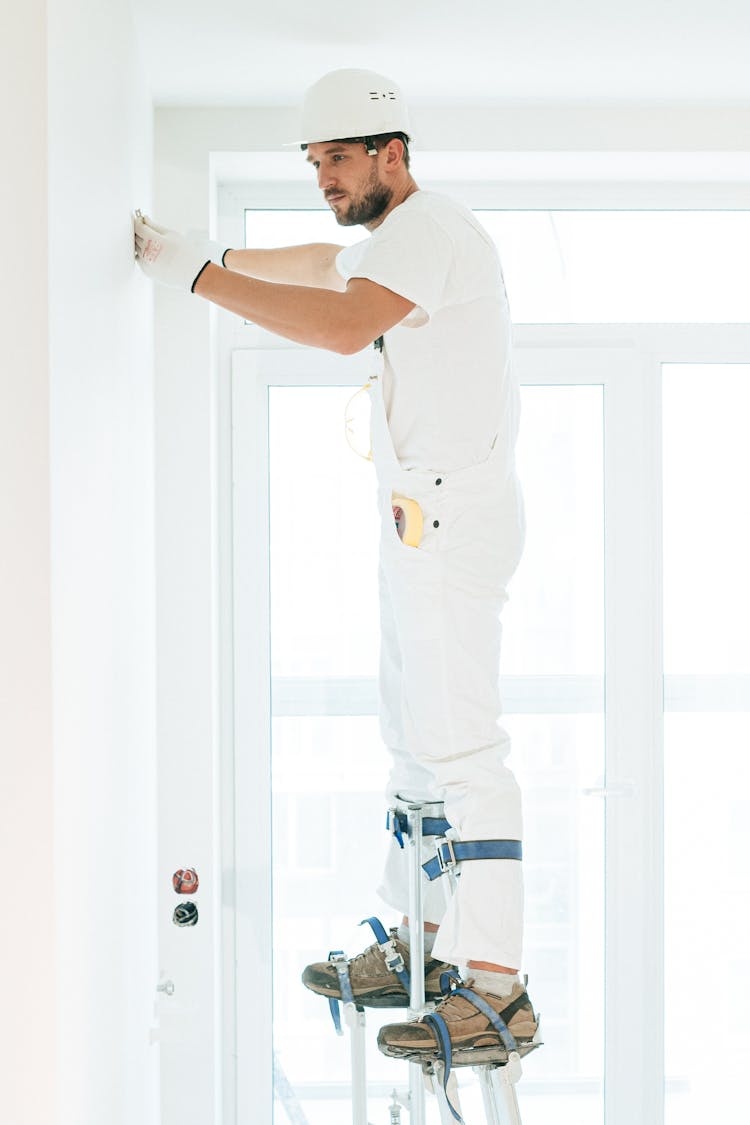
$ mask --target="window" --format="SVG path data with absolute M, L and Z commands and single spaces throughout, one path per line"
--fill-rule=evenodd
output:
M 746 263 L 750 247 L 750 212 L 662 211 L 478 211 L 499 248 L 515 323 L 663 323 L 746 322 L 750 320 L 750 298 L 746 281 Z
M 476 213 L 499 247 L 514 323 L 695 323 L 750 322 L 750 293 L 746 282 L 747 262 L 750 257 L 750 211 L 589 211 L 476 209 Z M 245 211 L 245 243 L 262 248 L 315 240 L 349 245 L 367 236 L 361 227 L 340 227 L 326 211 L 254 210 Z
M 343 438 L 344 411 L 353 389 L 321 386 L 269 387 L 271 652 L 273 703 L 272 757 L 274 838 L 275 1054 L 287 1082 L 310 1119 L 325 1110 L 325 1120 L 342 1125 L 350 1119 L 348 1043 L 335 1039 L 327 1003 L 299 986 L 300 969 L 343 943 L 351 956 L 371 941 L 356 923 L 375 912 L 389 925 L 398 920 L 373 893 L 387 843 L 383 791 L 388 765 L 375 718 L 378 647 L 377 520 L 373 466 L 352 453 Z M 539 1101 L 572 1125 L 594 1125 L 602 1120 L 603 1044 L 604 831 L 602 804 L 584 796 L 604 772 L 603 671 L 603 438 L 602 385 L 525 387 L 519 465 L 532 525 L 524 563 L 510 589 L 515 616 L 506 615 L 507 674 L 526 685 L 524 712 L 506 717 L 515 748 L 510 759 L 525 793 L 526 943 L 532 994 L 542 996 L 548 1045 L 525 1065 Z M 550 680 L 578 675 L 592 679 L 595 713 L 533 714 L 548 705 Z M 402 1080 L 400 1071 L 374 1049 L 374 1035 L 369 1039 L 368 1075 L 379 1089 Z M 371 1028 L 402 1016 L 387 1011 L 366 1013 Z M 564 702 L 564 681 L 553 694 Z M 387 1115 L 387 1096 L 378 1111 Z
M 521 1095 L 525 1125 L 550 1118 L 577 1125 L 657 1125 L 703 1121 L 718 1079 L 697 1073 L 687 1017 L 693 966 L 708 961 L 707 1004 L 730 1038 L 721 1099 L 737 1101 L 741 1061 L 749 1047 L 739 1022 L 747 879 L 737 858 L 747 850 L 747 811 L 743 785 L 749 697 L 746 661 L 748 547 L 741 485 L 749 477 L 741 431 L 750 383 L 750 325 L 734 269 L 746 256 L 747 212 L 493 212 L 481 216 L 499 242 L 516 326 L 516 355 L 524 393 L 519 463 L 529 514 L 529 538 L 504 617 L 503 692 L 515 768 L 526 794 L 527 965 L 548 1045 L 525 1061 Z M 375 721 L 374 512 L 371 469 L 340 441 L 345 402 L 366 376 L 368 357 L 332 357 L 251 335 L 234 354 L 236 650 L 240 714 L 238 744 L 274 770 L 249 772 L 239 751 L 238 803 L 245 814 L 273 790 L 275 867 L 274 920 L 278 1121 L 300 1101 L 309 1120 L 347 1121 L 348 1055 L 329 1024 L 324 1001 L 307 994 L 297 980 L 303 964 L 343 945 L 352 954 L 370 940 L 354 923 L 373 911 L 371 885 L 386 840 L 360 826 L 381 823 L 385 760 Z M 248 1108 L 272 1092 L 240 1017 L 238 1082 Z M 272 244 L 349 237 L 323 212 L 319 227 L 272 229 L 266 211 L 245 216 Z M 269 946 L 246 919 L 258 898 L 240 901 L 238 1004 L 260 1003 L 241 960 Z M 394 1074 L 370 1039 L 371 1116 L 384 1115 Z M 703 847 L 693 828 L 701 813 L 717 810 L 715 846 Z M 633 1020 L 633 987 L 647 1010 L 647 1050 Z M 713 973 L 729 980 L 711 1008 Z M 695 882 L 702 888 L 702 923 L 695 924 Z M 238 828 L 238 864 L 250 845 Z M 355 836 L 362 851 L 354 856 L 341 844 Z M 269 585 L 272 634 L 262 604 Z M 471 1113 L 470 1086 L 461 1098 Z M 691 262 L 676 252 L 689 244 Z

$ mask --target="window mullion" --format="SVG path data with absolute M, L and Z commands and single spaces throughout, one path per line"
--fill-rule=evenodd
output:
M 333 677 L 321 678 L 284 676 L 273 679 L 273 713 L 275 717 L 376 715 L 378 708 L 377 680 L 373 677 Z M 509 675 L 501 677 L 501 694 L 504 714 L 593 714 L 604 710 L 604 685 L 602 677 L 577 675 Z
M 663 681 L 661 586 L 661 456 L 660 365 L 635 350 L 610 368 L 605 389 L 605 515 L 606 679 L 606 826 L 606 1023 L 605 1112 L 607 1125 L 632 1125 L 633 1121 L 663 1122 L 663 806 L 662 781 Z M 639 1017 L 633 1010 L 634 989 L 643 1000 Z
M 235 1025 L 234 1059 L 241 1060 L 234 1073 L 237 1121 L 273 1121 L 273 1042 L 268 1032 L 273 1020 L 272 969 L 271 740 L 270 659 L 268 386 L 258 373 L 252 352 L 236 352 L 232 360 L 232 428 L 243 437 L 232 444 L 233 490 L 234 713 L 234 789 L 232 807 L 234 823 L 234 887 L 227 886 L 230 901 L 234 896 L 234 956 L 224 956 L 224 998 L 234 1011 Z

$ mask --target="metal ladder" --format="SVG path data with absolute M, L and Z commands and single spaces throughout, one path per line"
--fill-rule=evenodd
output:
M 463 1119 L 459 1102 L 455 1070 L 451 1071 L 446 1097 L 441 1063 L 429 1064 L 409 1062 L 409 1091 L 401 1095 L 395 1089 L 390 1110 L 390 1125 L 401 1125 L 401 1108 L 405 1107 L 409 1114 L 409 1125 L 426 1125 L 426 1093 L 430 1090 L 437 1098 L 442 1125 L 458 1125 L 453 1110 Z M 487 1125 L 522 1125 L 516 1090 L 522 1072 L 520 1055 L 513 1051 L 505 1064 L 491 1063 L 471 1067 L 479 1080 Z M 407 840 L 409 873 L 410 966 L 420 966 L 424 960 L 424 924 L 422 854 L 424 803 L 410 803 L 407 807 Z M 365 1012 L 353 1002 L 343 1002 L 344 1024 L 349 1028 L 352 1075 L 352 1125 L 368 1125 L 365 1041 Z M 423 973 L 412 971 L 408 1018 L 416 1018 L 429 1012 L 435 1006 L 425 1002 Z

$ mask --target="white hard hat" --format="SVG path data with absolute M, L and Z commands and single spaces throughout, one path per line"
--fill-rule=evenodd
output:
M 380 134 L 402 132 L 409 138 L 410 126 L 407 108 L 398 85 L 387 77 L 372 71 L 360 69 L 341 69 L 326 74 L 307 90 L 303 105 L 299 144 L 304 145 L 333 140 L 376 136 Z

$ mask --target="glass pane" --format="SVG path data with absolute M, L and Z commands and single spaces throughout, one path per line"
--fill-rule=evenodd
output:
M 275 1048 L 280 1069 L 279 1095 L 292 1090 L 311 1124 L 342 1125 L 350 1119 L 348 1044 L 334 1036 L 327 1005 L 300 986 L 301 968 L 336 947 L 355 953 L 370 941 L 355 923 L 380 907 L 373 890 L 387 838 L 382 830 L 387 762 L 374 717 L 276 717 L 273 732 Z M 604 773 L 602 716 L 523 716 L 506 717 L 516 748 L 512 758 L 526 796 L 527 967 L 534 1001 L 542 1011 L 546 1047 L 527 1060 L 522 1091 L 525 1125 L 556 1119 L 570 1125 L 599 1125 L 602 1118 L 603 986 L 603 807 L 580 795 Z M 317 388 L 271 388 L 272 643 L 274 675 L 318 676 L 374 675 L 378 636 L 374 563 L 377 554 L 373 467 L 349 452 L 339 429 L 348 390 Z M 601 619 L 602 387 L 533 387 L 524 390 L 525 425 L 534 435 L 521 459 L 534 527 L 525 564 L 531 571 L 516 629 L 537 633 L 516 649 L 531 670 L 602 673 Z M 406 1082 L 405 1069 L 380 1055 L 375 1046 L 375 1029 L 393 1015 L 368 1011 L 368 1069 L 371 1118 L 386 1120 L 389 1090 Z M 468 1116 L 482 1112 L 473 1075 L 461 1074 L 463 1107 Z M 325 535 L 320 535 L 320 497 L 326 498 Z M 551 627 L 536 608 L 538 599 L 548 605 Z M 552 552 L 559 563 L 551 576 L 544 564 Z M 581 534 L 580 556 L 570 548 L 574 536 Z M 429 1121 L 437 1123 L 437 1108 L 431 1101 Z M 563 466 L 551 471 L 555 451 Z M 383 909 L 383 924 L 396 921 Z
M 499 247 L 513 320 L 518 323 L 643 322 L 750 322 L 750 293 L 746 281 L 746 265 L 750 251 L 750 211 L 481 211 L 476 213 Z
M 351 956 L 372 942 L 370 928 L 359 928 L 358 921 L 376 913 L 387 928 L 399 919 L 375 897 L 374 890 L 388 843 L 383 792 L 388 765 L 375 717 L 276 718 L 273 725 L 274 911 L 274 1046 L 276 1057 L 312 1125 L 350 1125 L 350 1041 L 335 1034 L 327 1002 L 301 986 L 300 973 L 306 964 L 326 958 L 328 950 L 343 949 Z M 403 1080 L 402 1068 L 380 1054 L 376 1045 L 377 1027 L 400 1017 L 402 1013 L 367 1011 L 367 1072 L 374 1091 L 383 1088 L 383 1105 L 373 1098 L 371 1119 L 388 1121 L 387 1092 Z
M 747 438 L 747 420 L 750 415 L 750 364 L 668 364 L 663 366 L 664 577 L 665 671 L 669 674 L 750 674 L 750 583 L 750 528 L 747 493 L 750 480 L 750 445 Z
M 349 1042 L 335 1036 L 326 1001 L 307 992 L 298 981 L 304 965 L 339 947 L 351 954 L 369 944 L 369 935 L 355 923 L 378 910 L 385 925 L 397 920 L 378 903 L 373 890 L 387 843 L 382 792 L 387 763 L 374 718 L 276 718 L 273 733 L 275 1019 L 274 1038 L 277 1061 L 311 1125 L 349 1125 Z M 581 790 L 603 772 L 603 721 L 601 716 L 514 716 L 507 720 L 515 747 L 511 762 L 525 793 L 526 968 L 532 999 L 541 1010 L 545 1046 L 524 1061 L 524 1078 L 520 1090 L 525 1125 L 543 1125 L 552 1118 L 561 1125 L 602 1125 L 604 872 L 603 803 L 581 796 Z M 375 1028 L 402 1017 L 402 1013 L 368 1011 L 368 1077 L 371 1091 L 369 1119 L 387 1121 L 388 1092 L 407 1083 L 406 1067 L 377 1052 Z M 460 1071 L 461 1101 L 468 1121 L 482 1112 L 474 1075 Z M 438 1124 L 437 1104 L 428 1098 L 428 1121 Z
M 707 1121 L 736 1122 L 746 1114 L 739 1108 L 747 1103 L 747 1069 L 750 1056 L 750 1026 L 746 1017 L 750 1001 L 750 976 L 747 965 L 747 937 L 750 926 L 750 769 L 750 714 L 669 714 L 665 720 L 666 863 L 665 912 L 666 938 L 665 984 L 667 1125 L 704 1125 Z
M 372 464 L 352 452 L 345 438 L 345 409 L 356 388 L 297 387 L 269 389 L 270 452 L 272 665 L 274 676 L 377 676 L 379 627 L 377 600 L 377 552 L 378 536 L 375 473 Z
M 518 470 L 524 492 L 527 517 L 527 537 L 523 558 L 509 589 L 510 601 L 504 612 L 503 673 L 517 675 L 540 674 L 603 675 L 603 534 L 603 387 L 597 386 L 531 386 L 523 388 L 521 424 L 518 447 Z
M 296 210 L 249 209 L 245 210 L 245 246 L 256 248 L 271 248 L 317 242 L 331 243 L 343 246 L 351 245 L 368 237 L 368 233 L 362 226 L 341 227 L 327 206 L 325 209 Z
M 602 715 L 552 716 L 514 715 L 503 718 L 514 744 L 510 762 L 521 786 L 524 801 L 525 963 L 531 997 L 541 1013 L 541 1027 L 545 1046 L 523 1060 L 524 1076 L 518 1090 L 524 1125 L 547 1125 L 551 1121 L 568 1125 L 599 1125 L 603 1122 L 604 1002 L 604 802 L 581 794 L 604 773 L 604 721 Z

